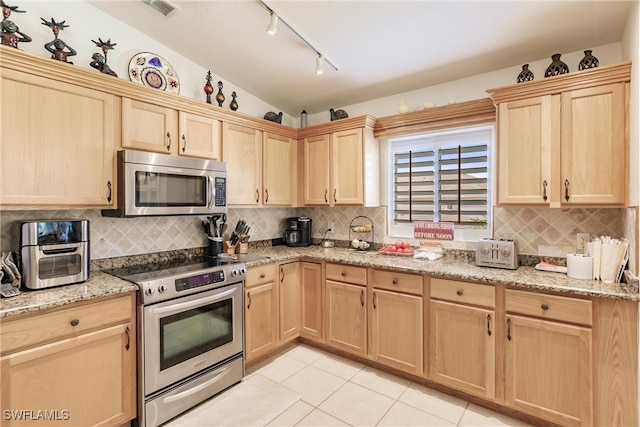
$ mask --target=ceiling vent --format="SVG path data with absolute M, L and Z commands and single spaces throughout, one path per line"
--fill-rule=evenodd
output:
M 169 1 L 165 0 L 141 0 L 141 1 L 157 11 L 168 17 L 174 13 L 178 8 L 177 6 Z

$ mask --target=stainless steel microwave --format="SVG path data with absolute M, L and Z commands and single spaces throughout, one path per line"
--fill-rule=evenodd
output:
M 227 176 L 227 163 L 207 159 L 184 157 L 167 154 L 125 149 L 117 153 L 117 209 L 102 210 L 103 216 L 128 217 L 182 215 L 208 215 L 227 212 L 226 182 Z

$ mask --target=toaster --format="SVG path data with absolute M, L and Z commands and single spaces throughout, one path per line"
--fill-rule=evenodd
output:
M 501 239 L 485 238 L 477 241 L 476 246 L 476 265 L 480 266 L 501 268 L 514 270 L 519 267 L 517 245 L 515 241 L 510 239 Z

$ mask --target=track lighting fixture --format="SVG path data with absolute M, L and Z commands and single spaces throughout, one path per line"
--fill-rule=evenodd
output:
M 324 70 L 323 65 L 324 58 L 322 54 L 319 54 L 317 58 L 316 59 L 316 67 L 315 71 L 317 75 L 319 75 L 323 74 Z
M 337 71 L 339 69 L 317 49 L 312 45 L 298 32 L 289 24 L 284 20 L 262 0 L 255 0 L 270 13 L 270 21 L 267 29 L 267 33 L 274 36 L 277 32 L 278 21 L 280 21 L 288 28 L 303 42 L 317 54 L 316 63 L 316 74 L 319 75 L 323 74 L 324 70 L 323 66 L 325 61 Z
M 271 11 L 270 16 L 270 21 L 268 26 L 266 32 L 271 35 L 276 35 L 277 33 L 277 26 L 279 18 L 278 16 L 275 12 Z

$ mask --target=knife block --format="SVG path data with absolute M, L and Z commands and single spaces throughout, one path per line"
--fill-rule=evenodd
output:
M 249 246 L 247 242 L 241 242 L 237 244 L 236 250 L 238 254 L 247 254 L 248 252 L 248 248 Z
M 224 241 L 223 244 L 223 252 L 231 255 L 235 254 L 237 244 L 232 246 L 231 241 Z

